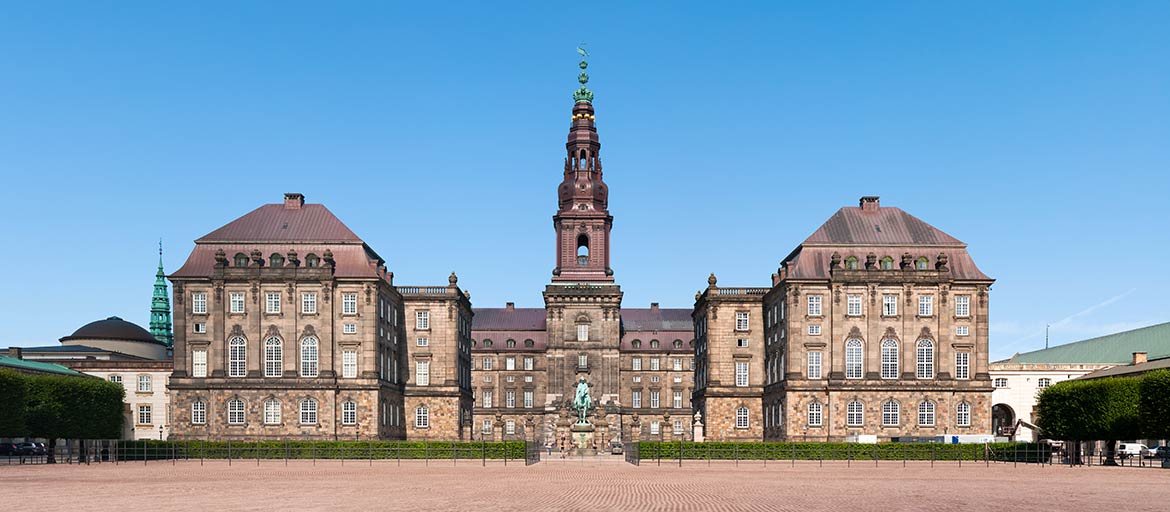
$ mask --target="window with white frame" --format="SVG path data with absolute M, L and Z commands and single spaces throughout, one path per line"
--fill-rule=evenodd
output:
M 849 339 L 845 345 L 845 376 L 849 379 L 861 379 L 863 372 L 862 356 L 863 349 L 861 340 L 855 339 Z
M 962 318 L 969 317 L 970 309 L 969 311 L 970 301 L 970 297 L 965 295 L 959 295 L 955 297 L 955 316 Z
M 305 425 L 313 425 L 317 423 L 318 404 L 315 399 L 310 398 L 300 402 L 300 424 Z
M 421 386 L 429 386 L 429 362 L 423 361 L 416 361 L 415 376 L 416 385 Z
M 533 376 L 531 375 L 525 375 L 524 378 L 524 382 L 529 383 L 533 382 Z
M 207 314 L 207 292 L 196 292 L 192 294 L 192 314 Z
M 245 294 L 241 292 L 231 292 L 229 295 L 229 313 L 245 313 Z
M 193 325 L 193 332 L 197 334 L 206 334 L 206 323 L 202 322 L 195 322 L 191 325 Z
M 343 324 L 343 334 L 357 334 L 357 323 L 348 322 Z
M 993 386 L 997 388 L 1004 388 L 1008 387 L 1008 378 L 995 378 L 993 382 Z
M 807 302 L 808 316 L 822 316 L 822 297 L 819 295 L 809 295 L 807 298 Z
M 923 317 L 928 317 L 933 316 L 933 296 L 926 295 L 918 297 L 918 316 Z
M 514 371 L 516 368 L 515 361 L 515 357 L 505 357 L 505 370 L 510 371 Z
M 193 424 L 201 425 L 206 424 L 206 402 L 199 400 L 192 402 L 191 416 L 191 420 Z
M 927 339 L 918 340 L 917 347 L 917 378 L 922 379 L 930 379 L 934 377 L 934 346 L 932 341 Z
M 748 331 L 750 327 L 749 318 L 749 312 L 736 312 L 736 317 L 735 331 Z
M 229 377 L 244 377 L 246 374 L 246 342 L 244 338 L 239 336 L 229 339 Z
M 822 378 L 822 353 L 819 351 L 808 351 L 807 372 L 807 377 L 810 379 L 818 379 Z
M 527 408 L 531 408 L 534 406 L 533 393 L 532 391 L 523 391 L 523 407 Z
M 854 427 L 859 427 L 863 425 L 864 411 L 864 405 L 859 401 L 850 401 L 847 405 L 847 413 L 846 417 L 847 421 L 847 426 Z
M 301 310 L 303 314 L 317 314 L 317 293 L 306 292 L 301 294 L 302 300 L 302 305 Z
M 735 385 L 738 387 L 745 387 L 749 385 L 749 366 L 748 362 L 735 362 Z
M 429 330 L 429 311 L 416 311 L 416 329 L 423 330 Z
M 650 427 L 650 433 L 653 435 L 658 435 L 660 432 L 660 422 L 658 421 L 652 421 Z
M 265 297 L 266 313 L 271 314 L 277 314 L 281 312 L 281 292 L 266 292 Z
M 1052 382 L 1053 381 L 1049 378 L 1039 378 L 1038 381 L 1038 387 L 1042 389 L 1051 386 Z
M 534 370 L 534 358 L 526 355 L 523 359 L 523 370 L 530 371 Z
M 494 360 L 489 357 L 484 357 L 482 360 L 482 370 L 493 370 L 493 364 Z
M 505 420 L 505 434 L 510 435 L 514 435 L 516 432 L 516 424 L 514 420 Z
M 741 406 L 736 409 L 736 429 L 746 429 L 750 427 L 749 416 L 749 412 L 748 408 L 744 406 Z
M 493 429 L 492 424 L 492 420 L 483 420 L 481 424 L 481 432 L 486 434 L 490 434 Z
M 882 404 L 882 426 L 898 426 L 900 423 L 900 406 L 898 402 L 891 400 Z
M 969 327 L 965 325 L 956 326 L 956 336 L 969 336 Z
M 956 406 L 956 425 L 960 427 L 969 427 L 971 424 L 971 406 L 966 402 L 962 402 Z
M 899 353 L 897 340 L 889 339 L 884 339 L 881 344 L 880 356 L 881 360 L 881 377 L 884 379 L 894 379 L 898 378 L 899 368 Z
M 148 425 L 152 424 L 152 406 L 148 404 L 140 404 L 137 408 L 138 411 L 137 424 L 142 425 Z
M 578 368 L 588 368 L 589 364 L 588 359 L 588 354 L 579 354 L 578 359 Z
M 123 379 L 121 375 L 116 374 L 112 374 L 108 376 L 108 380 L 111 382 L 121 384 L 123 383 Z
M 205 378 L 207 375 L 207 353 L 206 349 L 196 349 L 192 351 L 192 376 L 196 378 Z
M 808 324 L 808 335 L 821 335 L 821 324 Z
M 673 400 L 672 407 L 678 409 L 683 407 L 682 392 L 676 391 L 673 394 Z
M 847 295 L 847 310 L 846 314 L 849 316 L 858 316 L 862 315 L 862 297 L 859 295 Z
M 677 435 L 681 435 L 684 433 L 683 428 L 683 424 L 681 420 L 675 419 L 673 422 L 673 434 L 677 436 Z
M 242 425 L 245 421 L 245 412 L 243 399 L 234 398 L 229 400 L 227 404 L 228 420 L 228 424 L 233 425 Z
M 635 357 L 631 359 L 631 368 L 636 371 L 642 369 L 642 359 L 639 357 Z
M 920 426 L 935 426 L 935 404 L 930 401 L 924 401 L 919 404 L 918 413 L 918 422 Z
M 484 408 L 489 408 L 493 407 L 493 390 L 484 390 L 482 393 L 482 400 Z
M 342 425 L 355 425 L 357 421 L 357 404 L 353 401 L 346 401 L 342 403 Z
M 264 357 L 264 377 L 281 377 L 283 370 L 283 359 L 282 342 L 280 338 L 275 337 L 271 337 L 265 340 Z
M 650 363 L 650 370 L 652 371 L 656 371 L 660 370 L 660 359 L 658 358 L 651 358 L 649 359 Z
M 276 425 L 281 423 L 281 406 L 279 401 L 275 399 L 268 399 L 263 404 L 263 423 L 269 425 Z
M 577 324 L 577 341 L 589 341 L 589 324 Z
M 965 380 L 970 378 L 970 352 L 955 352 L 955 379 Z
M 342 295 L 342 313 L 349 315 L 357 314 L 357 293 L 346 293 Z
M 813 427 L 821 427 L 823 424 L 823 405 L 819 402 L 813 402 L 808 405 L 808 426 Z
M 357 378 L 357 351 L 352 349 L 346 349 L 342 351 L 342 378 Z
M 749 346 L 749 339 L 747 338 L 738 338 L 737 341 L 737 347 L 740 348 L 745 348 Z
M 417 407 L 415 413 L 415 428 L 429 428 L 429 408 L 425 404 Z
M 896 295 L 883 295 L 883 316 L 897 316 L 897 299 L 898 299 Z
M 515 399 L 516 395 L 514 390 L 506 390 L 505 395 L 505 407 L 510 408 L 515 408 Z
M 633 390 L 631 396 L 631 404 L 633 408 L 642 408 L 642 395 L 641 391 Z
M 301 343 L 301 377 L 317 377 L 319 372 L 319 347 L 318 340 L 314 337 L 305 337 Z
M 673 358 L 672 361 L 672 370 L 675 371 L 682 371 L 683 366 L 682 361 L 682 359 L 678 358 Z

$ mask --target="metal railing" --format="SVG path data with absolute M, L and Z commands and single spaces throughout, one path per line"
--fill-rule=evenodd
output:
M 644 442 L 626 444 L 626 461 L 637 466 L 646 461 L 656 465 L 669 464 L 682 466 L 684 462 L 709 465 L 713 462 L 756 463 L 764 465 L 780 463 L 790 465 L 815 463 L 819 466 L 830 464 L 849 466 L 856 464 L 883 465 L 934 464 L 976 465 L 989 466 L 993 463 L 1049 465 L 1058 464 L 1062 461 L 1048 444 L 1011 443 L 963 444 L 921 443 L 888 443 L 870 444 L 811 442 L 716 442 L 697 443 L 684 441 Z

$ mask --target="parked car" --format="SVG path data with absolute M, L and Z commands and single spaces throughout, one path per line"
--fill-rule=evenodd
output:
M 7 443 L 0 443 L 0 456 L 18 456 L 23 455 L 19 443 L 5 442 Z
M 623 450 L 623 444 L 619 442 L 611 443 L 611 454 L 620 454 L 624 453 Z
M 1142 451 L 1142 456 L 1145 458 L 1170 458 L 1170 447 L 1164 445 L 1162 446 L 1157 446 L 1148 448 Z
M 1144 445 L 1136 443 L 1119 443 L 1116 452 L 1117 456 L 1123 459 L 1131 457 L 1139 457 L 1143 455 L 1148 448 Z
M 48 449 L 46 443 L 42 442 L 35 442 L 36 448 L 34 455 L 47 455 Z
M 45 452 L 38 453 L 39 448 L 35 442 L 24 442 L 19 444 L 23 456 L 24 455 L 43 455 Z

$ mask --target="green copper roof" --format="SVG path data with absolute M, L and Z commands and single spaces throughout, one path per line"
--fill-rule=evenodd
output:
M 35 361 L 31 361 L 4 356 L 0 356 L 0 367 L 4 367 L 27 370 L 42 373 L 51 373 L 65 375 L 79 376 L 83 374 L 67 367 L 55 364 Z
M 587 102 L 591 103 L 593 99 L 593 92 L 586 88 L 586 84 L 589 80 L 589 76 L 585 71 L 588 65 L 585 59 L 590 55 L 582 47 L 576 49 L 583 59 L 579 62 L 579 66 L 582 70 L 578 77 L 580 88 L 573 93 L 573 97 L 576 102 Z
M 1137 329 L 1066 344 L 1045 349 L 1016 355 L 1005 362 L 1012 363 L 1085 363 L 1126 364 L 1132 361 L 1132 352 L 1146 352 L 1151 360 L 1170 356 L 1170 322 Z
M 162 251 L 162 244 L 160 239 L 159 246 L 159 263 L 156 275 L 152 298 L 149 330 L 156 339 L 168 347 L 173 346 L 173 339 L 171 313 L 167 284 L 163 268 Z

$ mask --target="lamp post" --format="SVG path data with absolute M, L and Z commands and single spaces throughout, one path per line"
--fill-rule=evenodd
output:
M 164 440 L 164 427 L 163 425 L 159 425 L 159 436 L 160 441 Z

